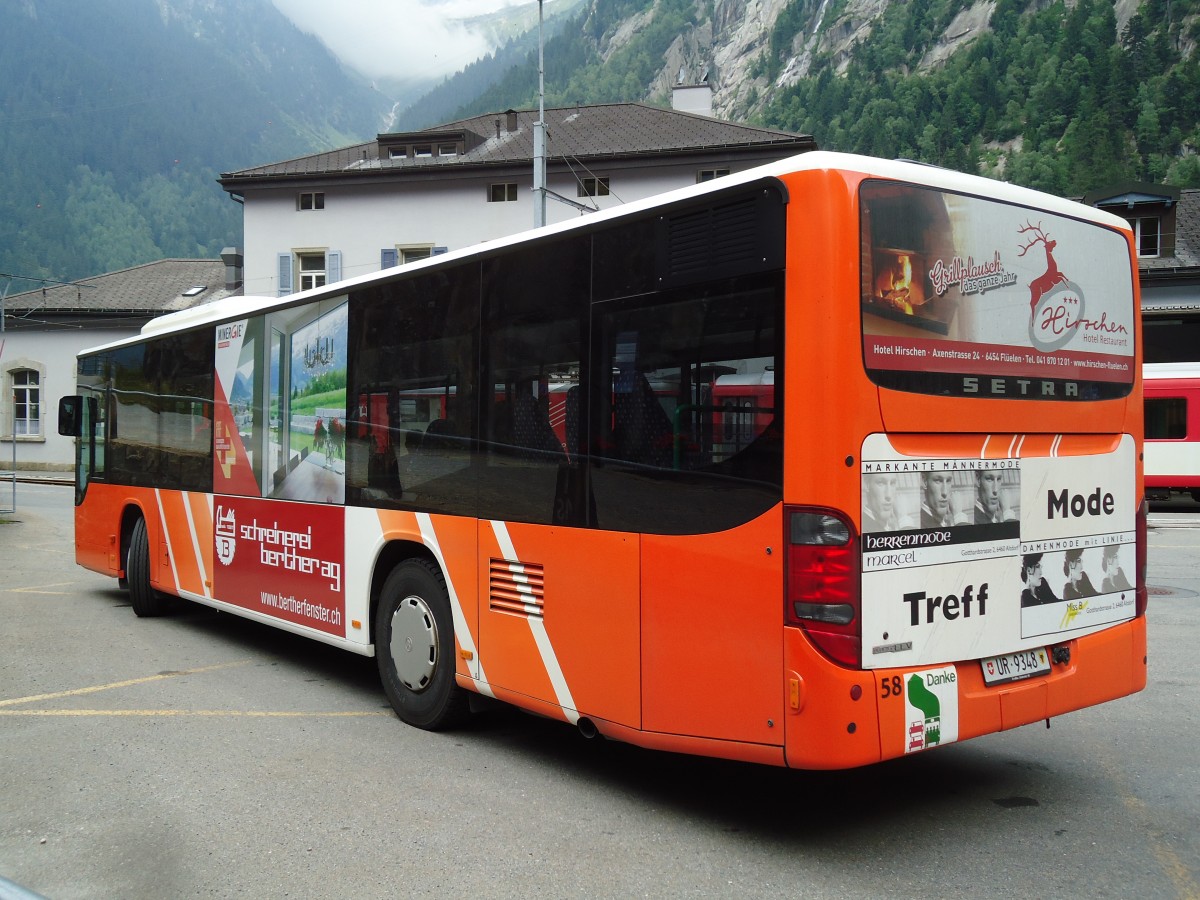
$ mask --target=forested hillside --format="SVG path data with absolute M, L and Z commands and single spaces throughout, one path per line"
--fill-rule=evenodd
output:
M 317 40 L 298 31 L 266 0 L 85 0 L 3 0 L 3 50 L 0 65 L 0 272 L 68 280 L 166 257 L 216 257 L 223 246 L 240 243 L 242 211 L 214 181 L 219 172 L 285 158 L 375 135 L 391 102 L 350 77 Z M 13 280 L 12 292 L 37 286 L 33 282 Z
M 952 23 L 973 5 L 967 0 L 915 0 L 873 3 L 851 0 L 790 0 L 762 30 L 761 40 L 738 60 L 728 51 L 751 6 L 738 0 L 712 5 L 681 0 L 595 0 L 545 48 L 547 105 L 620 101 L 670 102 L 665 92 L 683 58 L 691 75 L 707 69 L 726 116 L 813 135 L 822 148 L 915 159 L 987 174 L 1061 194 L 1080 194 L 1093 186 L 1131 179 L 1200 186 L 1200 64 L 1195 50 L 1200 31 L 1200 0 L 1147 0 L 1120 30 L 1111 0 L 998 0 L 989 18 L 984 4 L 977 5 L 985 24 L 943 61 L 929 62 L 931 49 L 957 35 Z M 536 62 L 530 58 L 457 113 L 463 115 L 536 104 Z
M 624 0 L 590 0 L 546 31 L 546 105 L 640 101 L 668 105 L 670 84 L 707 73 L 721 117 L 812 134 L 823 148 L 920 159 L 1069 195 L 1128 178 L 1200 186 L 1200 0 L 1004 0 Z M 265 0 L 0 0 L 4 26 L 0 89 L 0 273 L 68 280 L 165 257 L 215 257 L 223 246 L 240 243 L 241 210 L 215 183 L 218 173 L 352 143 L 384 129 L 393 102 L 352 77 L 315 38 L 299 32 Z M 396 127 L 411 129 L 480 113 L 537 106 L 537 68 L 534 35 L 525 35 L 458 75 L 408 111 Z M 13 280 L 14 292 L 36 285 Z
M 962 4 L 951 0 L 913 0 L 890 5 L 869 39 L 861 44 L 844 73 L 836 73 L 832 59 L 816 59 L 806 78 L 773 94 L 759 113 L 766 124 L 813 134 L 822 147 L 886 156 L 910 157 L 967 171 L 979 170 L 1061 195 L 1078 195 L 1093 187 L 1131 179 L 1200 186 L 1200 63 L 1195 52 L 1197 0 L 1146 0 L 1119 35 L 1112 3 L 1107 0 L 1080 0 L 1072 6 L 1056 1 L 1040 9 L 1021 0 L 998 0 L 987 31 L 934 70 L 909 75 Z M 767 67 L 778 63 L 779 55 L 765 59 Z

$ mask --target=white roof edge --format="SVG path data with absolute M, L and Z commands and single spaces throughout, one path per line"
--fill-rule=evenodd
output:
M 214 315 L 219 319 L 247 315 L 276 303 L 279 298 L 248 296 L 231 296 L 209 303 L 191 307 L 153 318 L 144 324 L 140 332 L 142 336 L 150 336 L 162 332 L 186 328 L 194 322 L 200 324 L 213 319 Z
M 778 177 L 797 172 L 837 169 L 967 194 L 983 194 L 992 199 L 1022 205 L 1127 231 L 1129 225 L 1124 219 L 1085 204 L 1000 181 L 917 162 L 881 159 L 862 155 L 817 150 L 805 152 L 696 185 L 690 185 L 574 219 L 501 237 L 404 265 L 404 271 L 415 271 L 529 240 L 568 232 L 595 222 L 632 215 L 667 202 L 685 200 L 770 177 Z M 292 305 L 319 296 L 333 296 L 397 273 L 388 268 L 279 298 L 233 297 L 151 319 L 137 336 L 81 352 L 87 353 L 131 343 L 142 338 L 179 329 L 190 328 Z
M 817 169 L 845 169 L 872 176 L 916 183 L 968 194 L 987 193 L 990 198 L 1019 205 L 1037 207 L 1049 212 L 1086 220 L 1122 230 L 1128 230 L 1128 223 L 1121 217 L 1082 203 L 1001 181 L 922 163 L 903 160 L 888 160 L 853 154 L 846 154 L 829 151 L 812 151 L 762 167 L 773 169 L 784 163 L 783 172 Z
M 1173 363 L 1144 363 L 1143 368 L 1143 379 L 1171 378 L 1200 377 L 1200 362 L 1175 362 Z

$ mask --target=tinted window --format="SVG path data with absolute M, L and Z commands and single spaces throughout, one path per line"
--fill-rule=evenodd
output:
M 170 336 L 144 344 L 119 348 L 111 353 L 107 366 L 110 376 L 105 394 L 104 415 L 107 421 L 107 479 L 119 483 L 198 491 L 211 491 L 213 342 L 209 331 Z
M 483 268 L 484 323 L 484 367 L 480 515 L 527 522 L 586 524 L 586 507 L 571 500 L 582 486 L 582 461 L 578 453 L 582 349 L 584 345 L 590 275 L 590 242 L 585 235 L 543 244 L 486 261 Z
M 347 499 L 352 502 L 470 515 L 477 513 L 475 477 L 471 467 L 473 436 L 476 432 L 479 313 L 478 265 L 469 265 L 396 281 L 351 296 L 349 329 L 352 352 L 350 403 L 353 412 L 347 445 Z
M 1183 439 L 1187 437 L 1187 402 L 1185 398 L 1146 398 L 1145 403 L 1145 439 Z
M 728 529 L 766 511 L 782 497 L 782 195 L 756 188 L 745 202 L 722 194 L 719 209 L 690 208 L 670 221 L 654 217 L 538 242 L 451 270 L 424 273 L 353 294 L 350 299 L 350 426 L 347 445 L 347 501 L 538 523 L 658 533 L 695 533 Z
M 594 324 L 596 346 L 589 422 L 593 500 L 598 528 L 678 534 L 724 530 L 762 513 L 782 497 L 782 285 L 775 276 L 698 286 L 665 298 L 655 305 L 601 304 L 596 309 Z

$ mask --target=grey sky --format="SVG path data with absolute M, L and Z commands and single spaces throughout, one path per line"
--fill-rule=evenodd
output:
M 424 75 L 434 77 L 450 74 L 491 51 L 483 36 L 469 31 L 460 23 L 463 18 L 497 10 L 511 4 L 510 0 L 442 0 L 435 2 L 416 0 L 307 0 L 272 0 L 275 6 L 302 30 L 317 36 L 344 62 L 371 79 L 405 78 Z

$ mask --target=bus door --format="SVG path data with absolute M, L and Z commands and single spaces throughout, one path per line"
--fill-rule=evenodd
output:
M 673 735 L 701 735 L 762 745 L 783 743 L 779 586 L 782 582 L 781 555 L 764 550 L 777 544 L 781 533 L 782 415 L 772 371 L 780 354 L 782 299 L 773 278 L 726 281 L 605 305 L 593 318 L 593 413 L 588 417 L 593 433 L 591 479 L 598 525 L 639 535 L 642 730 Z M 756 391 L 753 408 L 762 412 L 761 421 L 748 420 L 739 445 L 718 445 L 715 434 L 717 384 L 735 373 Z
M 549 251 L 543 246 L 489 261 L 484 267 L 484 370 L 479 455 L 479 648 L 485 675 L 497 696 L 574 722 L 582 715 L 640 728 L 639 537 L 598 523 L 590 493 L 586 427 L 582 427 L 588 384 L 578 376 L 585 365 L 590 266 L 587 242 L 562 242 Z M 554 304 L 529 285 L 553 285 Z
M 639 542 L 637 535 L 482 519 L 479 528 L 480 568 L 480 651 L 489 684 L 503 700 L 510 691 L 561 709 L 563 718 L 575 724 L 582 715 L 640 728 Z

